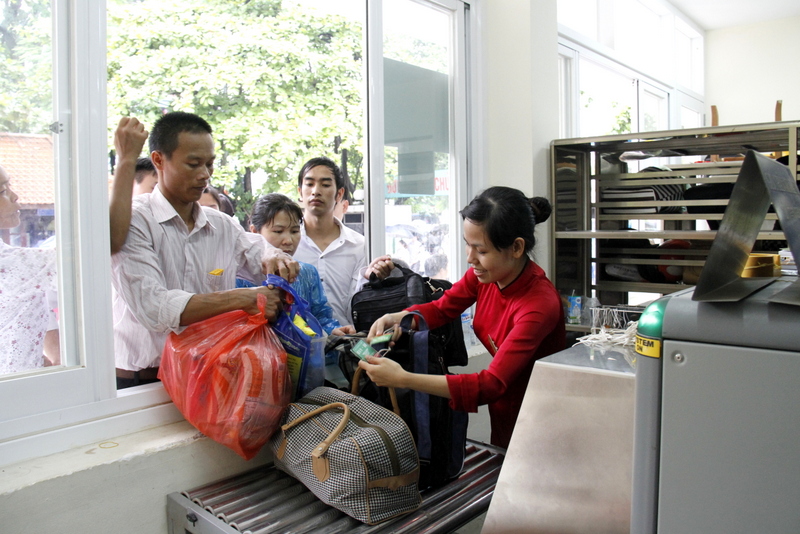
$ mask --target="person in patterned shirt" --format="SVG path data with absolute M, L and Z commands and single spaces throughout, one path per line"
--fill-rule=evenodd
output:
M 0 341 L 0 375 L 20 372 L 60 363 L 58 324 L 56 316 L 57 300 L 56 260 L 55 249 L 12 247 L 0 240 Z M 10 229 L 20 225 L 20 208 L 17 195 L 11 190 L 9 174 L 0 166 L 0 229 Z

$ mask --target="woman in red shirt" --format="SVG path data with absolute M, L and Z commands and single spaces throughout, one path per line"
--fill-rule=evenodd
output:
M 389 358 L 371 357 L 360 365 L 377 385 L 405 388 L 449 398 L 451 407 L 456 410 L 476 412 L 479 405 L 488 404 L 492 428 L 491 443 L 503 447 L 508 446 L 535 360 L 565 349 L 564 314 L 560 296 L 543 271 L 529 256 L 535 244 L 534 231 L 536 224 L 548 219 L 552 209 L 548 200 L 541 197 L 529 199 L 519 190 L 506 187 L 492 187 L 482 192 L 461 211 L 469 271 L 437 300 L 396 313 L 384 315 L 371 326 L 369 340 L 400 323 L 401 318 L 412 311 L 420 312 L 432 329 L 454 320 L 475 303 L 474 332 L 493 357 L 489 369 L 473 374 L 439 376 L 410 373 Z

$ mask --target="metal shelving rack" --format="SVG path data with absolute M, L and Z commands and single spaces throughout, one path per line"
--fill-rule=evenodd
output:
M 605 274 L 605 265 L 612 263 L 623 265 L 649 265 L 702 266 L 716 230 L 697 230 L 698 221 L 708 221 L 711 227 L 720 220 L 728 199 L 688 200 L 604 201 L 600 192 L 606 188 L 642 188 L 654 185 L 678 184 L 686 187 L 698 184 L 731 183 L 736 181 L 744 153 L 751 149 L 772 156 L 788 155 L 788 165 L 798 177 L 798 138 L 800 122 L 776 122 L 770 123 L 653 132 L 585 138 L 556 140 L 551 143 L 551 164 L 554 229 L 552 236 L 553 264 L 550 269 L 556 286 L 564 295 L 575 294 L 597 297 L 603 305 L 626 304 L 628 292 L 653 293 L 653 297 L 685 289 L 688 284 L 616 280 Z M 676 251 L 636 246 L 644 240 L 682 239 L 693 242 L 692 249 Z M 759 235 L 759 244 L 766 240 L 784 240 L 781 230 L 764 230 Z M 669 170 L 642 173 L 646 167 L 661 166 Z M 678 213 L 661 213 L 662 208 L 672 207 Z M 623 213 L 633 209 L 655 213 Z M 766 220 L 774 222 L 777 217 L 770 212 Z M 576 326 L 572 330 L 587 330 L 586 326 Z

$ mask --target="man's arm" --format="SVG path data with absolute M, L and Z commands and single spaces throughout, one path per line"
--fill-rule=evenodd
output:
M 115 144 L 118 160 L 116 165 L 109 207 L 111 242 L 111 253 L 115 254 L 121 249 L 125 241 L 129 230 L 131 219 L 131 213 L 132 193 L 136 162 L 141 152 L 148 133 L 137 119 L 132 117 L 123 117 L 119 122 L 115 135 Z
M 220 314 L 236 310 L 242 310 L 250 314 L 260 313 L 257 303 L 257 296 L 260 292 L 267 297 L 264 314 L 268 321 L 273 322 L 277 317 L 278 312 L 282 309 L 282 291 L 271 286 L 262 286 L 251 288 L 242 288 L 203 294 L 194 294 L 187 303 L 180 317 L 180 325 L 184 326 L 207 319 Z
M 165 333 L 219 314 L 240 309 L 252 314 L 258 313 L 257 294 L 262 292 L 267 298 L 265 314 L 268 320 L 274 320 L 281 305 L 281 291 L 269 287 L 243 288 L 204 293 L 195 293 L 181 289 L 168 289 L 163 267 L 154 247 L 150 227 L 155 221 L 148 222 L 146 209 L 134 214 L 132 226 L 121 253 L 112 256 L 112 276 L 115 287 L 133 315 L 142 326 L 151 331 Z M 260 268 L 260 261 L 254 258 L 254 264 Z M 260 258 L 261 252 L 259 248 L 256 258 Z
M 46 331 L 44 339 L 43 352 L 46 359 L 45 362 L 45 366 L 52 366 L 60 364 L 60 354 L 59 331 L 56 329 Z

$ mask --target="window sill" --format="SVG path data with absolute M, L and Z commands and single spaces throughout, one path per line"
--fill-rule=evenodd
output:
M 251 461 L 245 461 L 230 450 L 205 437 L 184 420 L 70 449 L 62 452 L 18 462 L 0 469 L 0 507 L 3 511 L 3 532 L 81 532 L 87 534 L 99 534 L 112 531 L 121 534 L 140 534 L 144 532 L 167 532 L 167 518 L 163 511 L 167 494 L 210 483 L 267 463 L 271 459 L 266 448 Z

